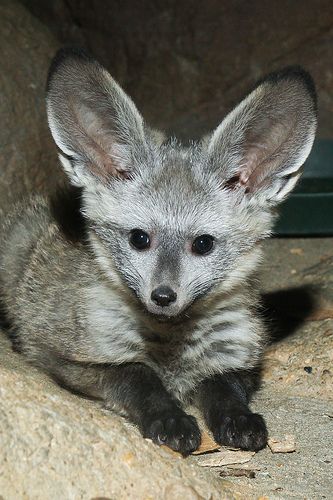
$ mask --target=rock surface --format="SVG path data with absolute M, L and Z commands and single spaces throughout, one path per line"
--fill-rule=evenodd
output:
M 0 17 L 1 21 L 0 38 L 0 114 L 1 118 L 0 137 L 0 211 L 5 209 L 11 202 L 32 191 L 47 192 L 62 175 L 60 169 L 57 165 L 56 150 L 52 142 L 47 126 L 45 110 L 45 85 L 47 72 L 50 60 L 59 45 L 49 31 L 20 4 L 12 0 L 0 0 Z
M 236 493 L 240 488 L 231 485 L 192 465 L 187 461 L 170 454 L 142 438 L 136 430 L 121 418 L 101 409 L 97 404 L 71 394 L 55 385 L 45 376 L 26 364 L 22 357 L 11 352 L 9 344 L 1 333 L 0 376 L 0 445 L 1 455 L 0 478 L 0 494 L 6 500 L 37 499 L 91 499 L 96 498 L 145 500 L 158 498 L 168 500 L 235 499 L 239 497 Z
M 85 46 L 109 68 L 111 72 L 127 89 L 152 124 L 187 138 L 199 136 L 217 125 L 223 117 L 264 74 L 290 64 L 301 64 L 312 73 L 317 83 L 319 98 L 319 134 L 323 137 L 333 137 L 332 113 L 333 109 L 333 3 L 329 0 L 310 0 L 302 3 L 283 0 L 272 2 L 252 1 L 250 7 L 247 1 L 222 2 L 218 0 L 209 0 L 203 9 L 201 2 L 191 2 L 184 0 L 144 0 L 140 2 L 111 0 L 104 1 L 102 9 L 99 0 L 23 0 L 33 13 L 45 22 L 62 42 Z

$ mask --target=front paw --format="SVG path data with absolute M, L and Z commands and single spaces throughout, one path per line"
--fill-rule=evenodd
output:
M 195 418 L 181 411 L 169 412 L 150 416 L 146 420 L 143 431 L 144 437 L 152 439 L 154 443 L 161 445 L 165 445 L 185 456 L 189 455 L 199 447 L 201 440 L 201 434 Z
M 262 449 L 266 446 L 268 436 L 265 421 L 261 415 L 252 413 L 247 413 L 249 414 L 222 415 L 218 423 L 212 429 L 213 434 L 215 439 L 219 444 L 236 448 L 255 451 Z

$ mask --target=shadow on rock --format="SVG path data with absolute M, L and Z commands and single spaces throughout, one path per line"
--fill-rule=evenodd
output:
M 271 292 L 263 295 L 262 298 L 263 314 L 269 329 L 271 342 L 277 342 L 293 334 L 311 315 L 315 309 L 316 305 L 316 299 L 317 289 L 313 286 L 301 286 L 288 289 Z

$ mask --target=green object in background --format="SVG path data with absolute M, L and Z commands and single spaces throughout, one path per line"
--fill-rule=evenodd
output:
M 312 151 L 304 166 L 304 171 L 300 181 L 293 192 L 285 202 L 281 205 L 279 218 L 274 229 L 274 234 L 279 235 L 296 235 L 310 236 L 321 235 L 333 235 L 333 140 L 317 140 L 314 144 Z

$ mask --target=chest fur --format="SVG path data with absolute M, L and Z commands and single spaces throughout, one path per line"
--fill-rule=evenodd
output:
M 94 294 L 93 307 L 88 308 L 88 321 L 91 338 L 92 355 L 101 361 L 119 364 L 126 362 L 141 362 L 151 367 L 159 375 L 167 389 L 180 399 L 184 399 L 204 378 L 231 370 L 249 368 L 255 365 L 261 350 L 262 327 L 259 320 L 244 308 L 221 307 L 205 313 L 204 317 L 181 324 L 172 324 L 158 325 L 154 322 L 144 321 L 131 310 L 107 299 L 104 294 Z

